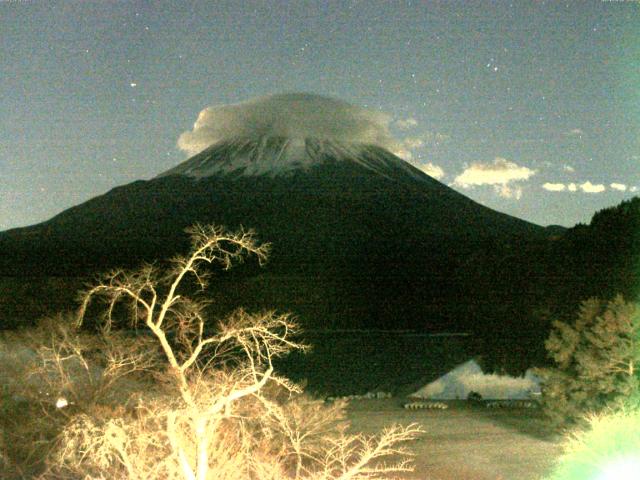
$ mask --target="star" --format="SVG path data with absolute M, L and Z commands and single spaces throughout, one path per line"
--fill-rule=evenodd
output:
M 486 68 L 489 68 L 495 72 L 497 72 L 499 68 L 495 63 L 495 59 L 494 58 L 490 58 L 489 62 L 486 64 Z

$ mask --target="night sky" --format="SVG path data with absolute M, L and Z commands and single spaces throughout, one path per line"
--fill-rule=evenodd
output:
M 405 2 L 371 1 L 332 2 L 280 1 L 180 2 L 0 1 L 0 230 L 41 222 L 63 210 L 125 183 L 152 177 L 189 157 L 177 144 L 180 135 L 191 130 L 199 112 L 208 106 L 236 103 L 275 93 L 304 92 L 329 96 L 388 115 L 388 128 L 401 147 L 397 153 L 452 187 L 490 207 L 542 225 L 587 222 L 594 212 L 640 193 L 640 3 L 631 1 L 519 2 Z

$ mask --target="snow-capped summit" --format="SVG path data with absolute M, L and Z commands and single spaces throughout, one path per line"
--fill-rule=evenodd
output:
M 379 111 L 358 107 L 342 101 L 318 95 L 302 93 L 288 93 L 266 96 L 235 104 L 208 107 L 201 111 L 191 130 L 183 133 L 178 140 L 179 148 L 193 156 L 181 164 L 157 176 L 180 175 L 198 179 L 213 176 L 247 177 L 264 176 L 274 178 L 333 164 L 362 167 L 369 173 L 374 172 L 388 178 L 432 181 L 429 177 L 392 153 L 400 150 L 400 145 L 391 135 L 389 129 L 390 117 Z
M 230 139 L 248 138 L 279 137 L 290 139 L 304 139 L 308 138 L 327 139 L 341 143 L 350 143 L 376 145 L 394 151 L 397 143 L 389 132 L 390 117 L 380 111 L 358 107 L 336 99 L 308 93 L 287 93 L 261 97 L 235 104 L 209 106 L 200 112 L 192 130 L 182 133 L 178 140 L 178 147 L 190 155 L 196 154 L 211 146 Z
M 268 176 L 275 177 L 286 175 L 295 170 L 307 170 L 315 166 L 337 162 L 351 162 L 386 177 L 396 178 L 398 174 L 410 175 L 414 180 L 423 179 L 426 175 L 385 149 L 374 145 L 308 137 L 301 137 L 264 136 L 244 137 L 220 141 L 173 168 L 159 175 L 161 177 L 172 175 L 183 175 L 194 178 L 201 178 L 216 175 Z

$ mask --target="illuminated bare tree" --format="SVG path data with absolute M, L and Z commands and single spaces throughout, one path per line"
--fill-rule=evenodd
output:
M 345 434 L 343 404 L 326 407 L 317 402 L 300 396 L 301 388 L 274 373 L 273 359 L 290 351 L 307 348 L 297 340 L 298 327 L 289 315 L 272 312 L 253 314 L 238 310 L 210 330 L 205 328 L 206 300 L 193 299 L 186 287 L 190 281 L 204 290 L 209 278 L 205 265 L 217 265 L 226 270 L 249 254 L 262 263 L 267 259 L 268 245 L 259 245 L 252 231 L 229 233 L 218 227 L 196 225 L 190 229 L 192 248 L 188 256 L 174 258 L 167 274 L 151 264 L 133 272 L 114 270 L 83 293 L 77 325 L 84 323 L 93 299 L 101 299 L 106 303 L 101 324 L 103 337 L 109 338 L 120 313 L 119 304 L 129 305 L 131 326 L 145 326 L 157 341 L 166 361 L 155 368 L 155 386 L 141 393 L 132 409 L 102 416 L 82 413 L 73 418 L 60 436 L 46 476 L 58 478 L 80 474 L 94 478 L 185 479 L 193 480 L 250 478 L 261 479 L 344 479 L 382 478 L 387 475 L 409 470 L 404 450 L 397 445 L 416 436 L 421 430 L 414 425 L 387 430 L 378 438 Z M 130 369 L 140 360 L 117 357 L 118 364 Z M 397 463 L 377 464 L 378 458 L 400 455 Z

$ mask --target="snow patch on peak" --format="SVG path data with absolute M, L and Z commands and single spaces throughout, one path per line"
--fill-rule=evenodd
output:
M 421 173 L 402 160 L 382 148 L 364 144 L 341 142 L 326 139 L 276 136 L 261 136 L 257 137 L 243 137 L 217 143 L 160 176 L 175 175 L 184 175 L 196 178 L 201 178 L 216 175 L 230 175 L 257 176 L 264 175 L 274 177 L 287 174 L 295 170 L 306 170 L 314 166 L 330 162 L 352 162 L 384 176 L 389 176 L 389 172 L 401 169 L 415 178 L 419 178 Z

